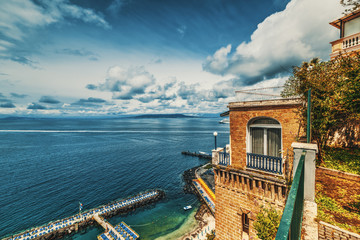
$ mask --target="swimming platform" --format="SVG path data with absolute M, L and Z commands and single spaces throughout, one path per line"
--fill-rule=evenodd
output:
M 77 232 L 80 228 L 84 228 L 97 222 L 106 230 L 103 234 L 99 235 L 97 239 L 110 240 L 134 240 L 139 238 L 139 235 L 127 225 L 123 222 L 114 227 L 106 221 L 105 217 L 110 217 L 120 213 L 124 213 L 157 201 L 163 198 L 165 194 L 162 190 L 155 189 L 140 193 L 132 197 L 112 202 L 106 205 L 103 205 L 66 218 L 48 223 L 48 224 L 37 227 L 3 238 L 3 240 L 21 240 L 44 239 L 56 239 L 72 233 Z

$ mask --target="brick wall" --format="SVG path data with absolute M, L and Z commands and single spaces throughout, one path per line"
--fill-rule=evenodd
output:
M 319 227 L 319 240 L 343 240 L 341 239 L 348 240 L 360 240 L 360 235 L 344 230 L 336 226 L 320 221 L 318 225 Z
M 253 224 L 262 205 L 268 206 L 270 204 L 277 209 L 282 212 L 285 204 L 286 189 L 286 184 L 285 180 L 267 177 L 254 173 L 250 175 L 247 171 L 230 171 L 223 168 L 219 168 L 215 170 L 216 214 L 216 235 L 218 240 L 225 240 L 244 239 L 245 236 L 241 234 L 243 229 L 242 220 L 242 213 L 248 214 L 250 220 L 249 223 L 249 231 L 250 239 L 257 239 L 255 230 Z
M 275 119 L 281 124 L 282 136 L 282 148 L 283 156 L 285 156 L 292 153 L 291 143 L 295 141 L 299 134 L 302 135 L 303 131 L 299 127 L 299 115 L 297 112 L 300 106 L 299 101 L 281 101 L 282 104 L 277 104 L 279 102 L 264 102 L 244 105 L 239 105 L 235 103 L 229 105 L 230 113 L 230 134 L 231 156 L 231 163 L 233 168 L 246 169 L 246 142 L 248 122 L 252 119 L 258 117 L 267 117 Z
M 323 174 L 336 177 L 338 178 L 342 178 L 347 180 L 356 182 L 360 182 L 360 175 L 349 173 L 332 169 L 327 168 L 323 167 L 318 167 L 316 170 L 318 175 L 319 174 L 321 175 Z
M 282 212 L 285 205 L 285 199 L 287 192 L 287 184 L 283 176 L 277 176 L 273 174 L 267 174 L 263 172 L 253 171 L 246 169 L 246 146 L 247 128 L 249 120 L 258 117 L 267 117 L 275 119 L 281 124 L 282 136 L 282 146 L 283 156 L 288 155 L 292 159 L 293 152 L 291 145 L 297 136 L 303 132 L 299 127 L 298 109 L 302 103 L 297 99 L 289 99 L 285 100 L 279 100 L 247 102 L 229 103 L 230 127 L 230 143 L 231 165 L 226 167 L 217 166 L 215 171 L 216 213 L 216 240 L 223 240 L 248 239 L 243 232 L 243 227 L 242 214 L 245 213 L 249 215 L 249 239 L 257 239 L 256 232 L 253 225 L 261 206 L 270 204 L 274 207 Z

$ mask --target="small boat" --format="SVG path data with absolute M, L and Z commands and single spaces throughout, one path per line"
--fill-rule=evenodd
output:
M 230 122 L 230 120 L 228 119 L 224 119 L 218 122 L 221 124 L 229 124 Z
M 193 206 L 189 205 L 185 207 L 184 208 L 185 211 L 191 209 L 192 207 Z
M 210 155 L 208 153 L 201 151 L 199 151 L 200 154 L 205 155 Z

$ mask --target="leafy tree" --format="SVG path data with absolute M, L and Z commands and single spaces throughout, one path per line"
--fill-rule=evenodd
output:
M 255 222 L 254 223 L 254 227 L 257 232 L 258 239 L 259 238 L 263 240 L 271 240 L 275 239 L 277 231 L 278 228 L 280 223 L 281 217 L 278 211 L 272 207 L 266 208 L 262 206 L 259 213 L 257 214 L 257 218 Z
M 291 97 L 298 96 L 302 98 L 304 102 L 307 102 L 307 93 L 308 89 L 312 88 L 311 103 L 311 128 L 312 138 L 317 142 L 320 152 L 327 145 L 334 142 L 336 136 L 336 141 L 346 147 L 352 147 L 359 143 L 359 134 L 357 129 L 360 124 L 360 55 L 356 54 L 353 56 L 339 56 L 336 60 L 330 61 L 322 62 L 315 58 L 309 62 L 305 62 L 299 67 L 293 67 L 293 74 L 287 81 L 281 95 L 284 97 Z M 306 123 L 307 107 L 304 105 L 300 110 L 303 120 L 304 128 Z
M 345 7 L 350 7 L 350 9 L 346 9 L 345 12 L 346 13 L 352 12 L 356 10 L 360 7 L 360 0 L 340 0 L 340 4 Z

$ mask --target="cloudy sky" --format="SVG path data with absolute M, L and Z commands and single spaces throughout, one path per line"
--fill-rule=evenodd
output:
M 239 0 L 54 0 L 0 0 L 0 115 L 13 115 L 110 115 L 156 113 L 216 113 L 225 111 L 228 102 L 236 100 L 234 91 L 282 85 L 291 72 L 291 67 L 316 56 L 328 61 L 331 48 L 329 42 L 338 39 L 338 31 L 327 23 L 342 16 L 343 9 L 337 0 L 261 0 L 255 1 Z

